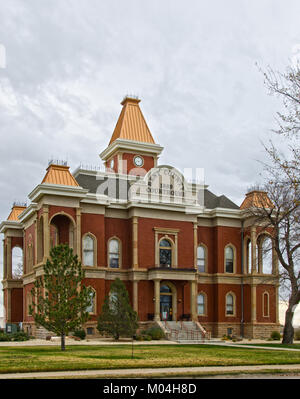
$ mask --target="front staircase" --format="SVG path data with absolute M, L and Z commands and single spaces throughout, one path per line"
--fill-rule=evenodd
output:
M 160 321 L 159 324 L 165 333 L 168 340 L 179 342 L 190 343 L 205 342 L 210 340 L 211 338 L 210 332 L 208 332 L 203 328 L 199 322 L 187 321 Z
M 51 333 L 43 327 L 41 326 L 39 326 L 36 328 L 36 332 L 35 337 L 38 339 L 46 339 L 47 336 L 52 336 L 55 334 Z

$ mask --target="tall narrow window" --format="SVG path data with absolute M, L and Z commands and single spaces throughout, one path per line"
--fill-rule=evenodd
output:
M 19 247 L 14 247 L 12 250 L 12 275 L 13 279 L 21 279 L 23 275 L 23 250 Z M 27 249 L 27 257 L 29 260 L 29 252 Z M 30 272 L 32 268 L 32 264 L 30 264 Z
M 226 315 L 234 315 L 234 298 L 232 294 L 227 294 L 226 297 Z
M 265 317 L 269 317 L 269 296 L 267 292 L 266 291 L 263 295 L 263 316 Z
M 170 242 L 166 239 L 163 239 L 160 241 L 159 250 L 160 266 L 163 267 L 172 267 L 172 247 Z
M 225 250 L 225 267 L 226 273 L 233 273 L 234 267 L 234 252 L 232 247 L 228 246 Z
M 86 266 L 94 266 L 95 264 L 95 247 L 94 238 L 90 235 L 86 235 L 83 239 L 83 264 Z
M 204 294 L 199 294 L 197 298 L 197 304 L 198 312 L 197 310 L 198 315 L 204 315 L 205 313 L 205 298 Z
M 120 266 L 120 248 L 119 241 L 116 239 L 111 239 L 109 242 L 109 266 L 112 268 L 119 268 Z
M 206 255 L 206 251 L 204 247 L 205 246 L 198 246 L 197 251 L 197 264 L 198 272 L 203 273 L 205 272 Z
M 86 312 L 91 313 L 97 313 L 95 312 L 95 308 L 96 300 L 95 302 L 96 296 L 96 294 L 94 290 L 89 294 L 89 298 L 90 302 L 87 308 L 86 307 Z

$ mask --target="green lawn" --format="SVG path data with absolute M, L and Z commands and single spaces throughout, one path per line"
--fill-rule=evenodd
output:
M 296 364 L 300 364 L 300 352 L 278 351 L 271 351 L 260 349 L 238 348 L 218 346 L 202 345 L 139 345 L 134 348 L 135 352 L 134 359 L 131 359 L 131 345 L 120 345 L 110 346 L 67 346 L 66 352 L 61 352 L 59 347 L 48 346 L 40 347 L 0 347 L 0 373 L 16 372 L 43 371 L 80 370 L 129 368 L 186 367 L 196 366 L 237 365 Z
M 296 349 L 300 349 L 300 344 L 290 344 L 272 343 L 258 344 L 254 344 L 248 343 L 250 344 L 244 344 L 244 343 L 241 345 L 257 346 L 268 347 L 283 348 Z

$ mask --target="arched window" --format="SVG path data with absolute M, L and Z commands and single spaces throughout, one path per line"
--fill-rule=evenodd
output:
M 23 250 L 19 247 L 17 246 L 12 249 L 12 278 L 15 279 L 21 279 L 23 275 Z
M 88 266 L 94 266 L 96 262 L 95 261 L 95 239 L 89 234 L 88 234 L 83 237 L 83 265 Z
M 51 248 L 52 248 L 58 245 L 59 241 L 59 234 L 58 229 L 56 225 L 51 224 L 50 227 L 50 242 Z
M 109 242 L 109 267 L 114 268 L 119 268 L 120 266 L 120 244 L 118 240 L 116 239 L 111 239 Z
M 197 266 L 198 272 L 203 273 L 206 271 L 206 250 L 204 246 L 200 245 L 197 249 Z
M 273 262 L 272 255 L 272 250 L 273 244 L 271 238 L 268 236 L 264 236 L 261 242 L 261 250 L 260 248 L 261 253 L 261 257 L 259 257 L 260 267 L 261 273 L 268 274 L 272 274 L 272 260 Z
M 263 295 L 263 316 L 265 317 L 269 317 L 269 295 L 266 291 Z
M 163 267 L 172 267 L 172 246 L 169 240 L 165 239 L 163 239 L 160 241 L 159 248 L 159 252 L 160 266 Z
M 87 312 L 90 313 L 95 314 L 96 312 L 96 293 L 94 289 L 92 287 L 92 290 L 89 295 L 89 298 L 90 302 L 87 308 L 86 309 Z
M 172 294 L 172 292 L 171 288 L 167 285 L 161 285 L 160 289 L 160 293 L 167 294 Z
M 205 300 L 205 295 L 203 294 L 198 294 L 197 301 L 197 311 L 198 315 L 205 315 L 205 305 L 206 307 Z
M 226 297 L 226 315 L 234 315 L 234 296 L 231 294 L 227 294 Z
M 234 252 L 232 247 L 231 246 L 227 246 L 225 250 L 225 269 L 226 273 L 233 273 L 234 271 Z

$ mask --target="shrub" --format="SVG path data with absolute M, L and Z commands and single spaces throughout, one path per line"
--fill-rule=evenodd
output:
M 81 329 L 77 329 L 79 330 L 75 330 L 73 334 L 76 337 L 81 338 L 79 339 L 84 340 L 86 336 L 85 330 Z
M 280 340 L 281 337 L 279 332 L 277 331 L 273 331 L 270 336 L 271 336 L 271 339 L 274 340 Z
M 11 340 L 14 341 L 25 341 L 29 340 L 29 335 L 25 332 L 21 330 L 17 332 L 12 334 L 11 336 Z
M 135 337 L 136 340 L 138 341 L 142 341 L 143 340 L 143 336 L 139 334 L 138 333 Z
M 165 335 L 162 329 L 158 327 L 151 327 L 144 332 L 145 334 L 150 336 L 153 340 L 159 340 L 165 338 Z
M 11 341 L 11 336 L 5 333 L 0 333 L 0 342 Z
M 300 340 L 300 329 L 296 329 L 298 330 L 295 330 L 294 337 L 295 340 Z
M 136 335 L 135 338 L 138 341 L 151 341 L 152 339 L 152 337 L 150 335 L 141 333 L 141 334 Z

